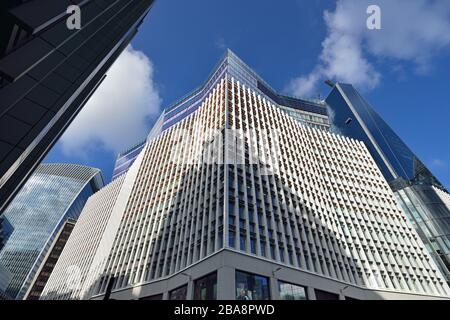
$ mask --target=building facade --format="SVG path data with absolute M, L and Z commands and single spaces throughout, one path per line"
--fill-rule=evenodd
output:
M 75 1 L 31 0 L 21 1 L 7 0 L 0 3 L 0 148 L 0 214 L 84 105 L 104 78 L 106 72 L 136 33 L 141 22 L 150 9 L 154 0 L 130 0 L 108 1 L 95 0 Z M 78 4 L 80 9 L 81 28 L 69 30 L 66 23 L 71 13 L 67 13 L 69 5 Z
M 25 300 L 39 300 L 43 290 L 49 278 L 52 273 L 57 262 L 74 228 L 76 221 L 74 220 L 68 219 L 60 229 L 59 233 L 48 252 L 46 257 L 30 286 L 25 296 Z
M 104 249 L 104 242 L 113 243 L 108 237 L 114 236 L 115 231 L 110 229 L 116 224 L 114 221 L 120 206 L 116 205 L 120 192 L 126 189 L 124 185 L 125 175 L 121 175 L 88 199 L 72 234 L 46 285 L 40 298 L 42 300 L 56 300 L 81 299 L 83 295 L 83 285 L 87 284 L 90 268 L 94 269 L 96 253 L 99 256 Z M 113 214 L 114 207 L 117 212 Z
M 363 141 L 394 192 L 405 213 L 421 237 L 431 255 L 450 284 L 450 213 L 448 202 L 450 195 L 446 189 L 432 173 L 380 116 L 352 85 L 336 83 L 326 100 L 329 107 L 331 130 L 349 137 Z
M 203 86 L 164 112 L 150 134 L 145 146 L 126 174 L 128 188 L 119 194 L 112 213 L 115 217 L 103 232 L 101 249 L 96 252 L 80 296 L 86 299 L 213 299 L 260 300 L 271 299 L 449 299 L 450 290 L 427 250 L 402 211 L 392 191 L 363 142 L 329 132 L 325 104 L 277 95 L 229 50 Z M 315 121 L 297 116 L 310 111 L 325 121 L 319 127 Z M 86 207 L 84 215 L 94 214 L 95 209 Z M 57 299 L 59 291 L 55 290 L 52 298 Z
M 121 152 L 117 157 L 113 171 L 112 180 L 114 180 L 127 172 L 145 146 L 146 144 L 146 140 L 144 140 L 131 147 L 125 151 Z
M 76 220 L 88 198 L 103 186 L 103 179 L 98 169 L 78 165 L 66 164 L 44 164 L 39 166 L 11 204 L 5 210 L 4 215 L 12 226 L 13 230 L 8 240 L 0 252 L 0 268 L 5 269 L 9 276 L 0 290 L 13 299 L 23 299 L 39 270 L 55 240 L 58 236 L 67 219 Z
M 264 299 L 298 296 L 304 298 L 338 298 L 343 295 L 353 298 L 411 298 L 446 297 L 449 293 L 446 283 L 398 205 L 394 195 L 364 145 L 360 142 L 304 126 L 250 89 L 231 78 L 225 77 L 213 90 L 199 110 L 163 133 L 148 144 L 107 264 L 98 282 L 96 293 L 102 295 L 113 278 L 112 298 L 139 298 L 156 295 L 169 299 L 182 299 L 206 297 L 236 299 Z M 272 136 L 266 133 L 259 135 L 251 129 L 278 131 L 277 147 L 271 152 L 267 152 L 276 140 L 262 142 Z M 235 136 L 219 135 L 226 128 L 243 135 L 238 137 L 242 143 L 233 143 Z M 184 144 L 178 141 L 189 132 L 196 138 Z
M 225 75 L 236 79 L 267 99 L 281 110 L 300 122 L 310 126 L 326 130 L 329 130 L 329 123 L 326 104 L 322 101 L 314 101 L 284 96 L 278 93 L 258 75 L 234 53 L 228 49 L 223 57 L 215 67 L 203 85 L 179 100 L 170 107 L 166 108 L 149 135 L 150 139 L 192 114 L 199 108 L 214 88 Z

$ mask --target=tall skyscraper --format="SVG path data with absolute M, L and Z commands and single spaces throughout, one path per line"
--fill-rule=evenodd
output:
M 367 147 L 394 192 L 406 215 L 421 237 L 432 257 L 450 284 L 450 211 L 448 203 L 450 195 L 446 189 L 422 162 L 378 114 L 353 86 L 349 84 L 336 83 L 326 101 L 330 109 L 330 120 L 332 124 L 332 131 L 363 141 Z
M 45 287 L 41 296 L 42 300 L 82 299 L 87 297 L 96 278 L 95 276 L 103 271 L 113 244 L 114 237 L 120 224 L 123 212 L 134 183 L 138 165 L 118 177 L 91 197 L 87 202 L 74 229 L 72 234 Z
M 12 226 L 13 230 L 8 240 L 0 252 L 0 273 L 3 268 L 9 275 L 9 281 L 5 281 L 0 289 L 9 297 L 15 299 L 22 299 L 25 295 L 60 231 L 67 219 L 77 219 L 84 205 L 89 197 L 103 186 L 103 179 L 98 169 L 78 165 L 66 164 L 44 164 L 39 167 L 4 212 L 4 216 Z
M 359 141 L 328 132 L 328 122 L 325 104 L 281 96 L 271 89 L 231 52 L 227 53 L 206 83 L 192 94 L 164 112 L 152 131 L 144 148 L 125 176 L 131 186 L 126 190 L 121 190 L 114 204 L 115 219 L 111 219 L 103 234 L 104 245 L 95 253 L 88 279 L 81 285 L 83 298 L 101 299 L 107 296 L 116 299 L 327 299 L 407 299 L 450 298 L 450 289 L 398 204 L 393 193 L 364 144 Z M 94 216 L 97 206 L 86 207 L 81 215 Z M 64 290 L 54 286 L 53 299 Z M 67 283 L 67 276 L 61 276 L 58 283 Z M 69 266 L 62 258 L 57 265 Z M 304 118 L 304 114 L 321 118 Z
M 154 0 L 130 0 L 108 1 L 99 0 L 81 1 L 29 0 L 25 1 L 5 0 L 0 3 L 0 181 L 0 214 L 84 105 L 104 78 L 106 72 L 134 36 L 141 22 L 150 9 Z M 67 20 L 75 14 L 67 8 L 74 4 L 80 5 L 81 29 L 68 29 Z
M 329 128 L 329 124 L 326 105 L 323 101 L 313 101 L 285 96 L 278 93 L 237 56 L 231 50 L 227 50 L 225 55 L 214 69 L 204 84 L 166 109 L 161 116 L 150 133 L 149 138 L 150 139 L 182 120 L 197 110 L 203 103 L 214 88 L 225 75 L 232 77 L 244 84 L 274 104 L 281 110 L 300 122 L 310 126 L 326 130 Z

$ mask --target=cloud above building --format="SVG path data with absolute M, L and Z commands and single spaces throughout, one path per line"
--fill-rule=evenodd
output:
M 153 78 L 154 74 L 154 67 L 150 59 L 142 52 L 128 46 L 111 67 L 105 79 L 60 139 L 63 152 L 67 155 L 77 154 L 86 156 L 90 151 L 100 147 L 106 150 L 117 152 L 121 151 L 147 135 L 149 131 L 149 120 L 154 118 L 160 113 L 161 105 L 161 99 Z
M 335 11 L 324 11 L 324 19 L 327 29 L 327 35 L 322 44 L 322 50 L 316 65 L 308 75 L 302 75 L 291 80 L 286 89 L 291 94 L 299 96 L 308 96 L 315 95 L 319 83 L 326 79 L 351 83 L 363 90 L 371 90 L 379 84 L 381 78 L 380 65 L 384 63 L 388 63 L 398 68 L 398 64 L 408 63 L 412 65 L 415 73 L 428 73 L 432 68 L 432 59 L 439 53 L 450 48 L 450 1 L 422 0 L 411 1 L 407 0 L 379 0 L 375 2 L 367 0 L 337 0 Z M 366 23 L 368 18 L 367 7 L 373 4 L 379 5 L 381 12 L 381 30 L 369 30 Z

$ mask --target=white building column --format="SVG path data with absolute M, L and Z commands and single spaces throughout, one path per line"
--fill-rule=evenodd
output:
M 308 300 L 317 300 L 316 297 L 315 292 L 313 287 L 307 286 L 309 287 L 306 287 L 307 296 Z
M 235 279 L 235 268 L 227 266 L 223 266 L 217 270 L 217 300 L 236 300 Z
M 275 277 L 270 277 L 269 282 L 270 280 L 270 296 L 271 300 L 280 300 L 280 296 L 278 283 L 278 279 L 274 278 Z
M 187 282 L 187 287 L 186 300 L 193 300 L 194 288 L 194 283 L 191 278 L 190 280 L 189 278 L 188 284 Z

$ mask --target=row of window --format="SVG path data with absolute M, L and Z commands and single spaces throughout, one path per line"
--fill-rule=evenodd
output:
M 271 300 L 270 292 L 269 278 L 259 275 L 237 270 L 235 274 L 235 300 Z M 217 300 L 217 273 L 215 272 L 194 281 L 194 291 L 193 296 L 194 300 Z M 282 281 L 278 281 L 279 296 L 281 300 L 308 300 L 305 287 Z M 187 300 L 187 284 L 169 291 L 168 300 Z M 337 294 L 315 289 L 315 295 L 317 300 L 338 300 L 339 296 Z M 141 298 L 141 300 L 162 300 L 162 294 L 159 294 Z

